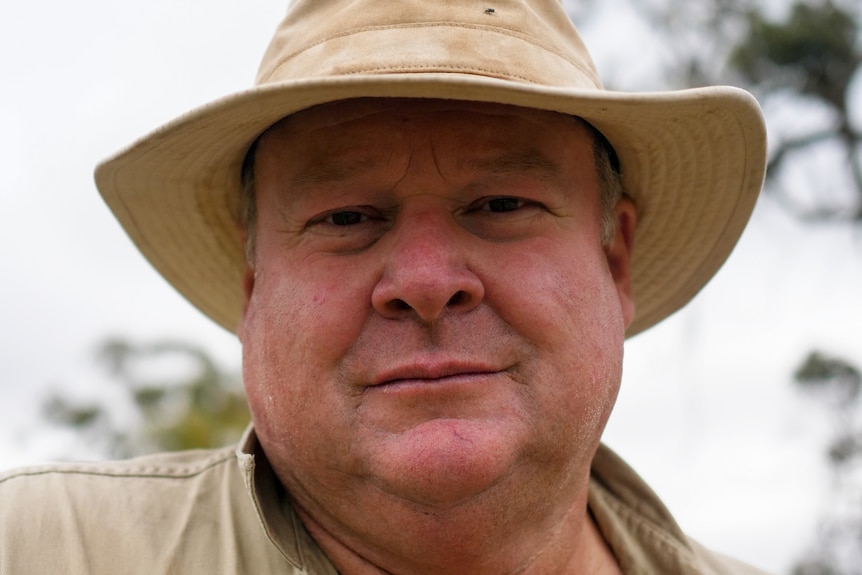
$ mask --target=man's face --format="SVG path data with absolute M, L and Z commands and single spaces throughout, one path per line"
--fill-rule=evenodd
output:
M 585 487 L 590 461 L 616 396 L 620 380 L 624 331 L 633 314 L 628 282 L 628 256 L 634 221 L 633 207 L 625 201 L 618 208 L 619 229 L 610 247 L 601 245 L 599 195 L 591 135 L 577 120 L 557 114 L 496 105 L 433 101 L 368 100 L 343 102 L 296 114 L 268 131 L 259 142 L 255 166 L 258 212 L 255 267 L 248 275 L 246 312 L 239 331 L 244 347 L 244 378 L 257 435 L 277 474 L 305 513 L 330 517 L 361 512 L 396 501 L 431 509 L 450 509 L 482 500 L 517 501 L 543 508 Z

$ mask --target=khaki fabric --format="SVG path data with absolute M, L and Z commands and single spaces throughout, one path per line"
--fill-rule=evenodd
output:
M 336 575 L 335 569 L 296 519 L 250 428 L 238 448 L 163 454 L 116 462 L 55 465 L 23 469 L 0 474 L 0 575 L 205 574 L 279 574 Z M 604 446 L 595 457 L 589 504 L 601 530 L 627 574 L 753 575 L 761 572 L 711 552 L 686 538 L 655 495 L 626 464 Z
M 613 551 L 624 573 L 634 575 L 671 574 L 680 575 L 766 575 L 763 571 L 751 567 L 736 560 L 711 551 L 685 536 L 667 509 L 655 494 L 629 466 L 606 446 L 600 446 L 592 464 L 592 478 L 589 495 L 589 507 L 605 539 Z

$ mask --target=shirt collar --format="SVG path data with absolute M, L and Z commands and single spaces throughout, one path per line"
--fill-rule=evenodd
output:
M 698 575 L 702 573 L 700 562 L 686 537 L 668 510 L 646 483 L 618 456 L 606 446 L 600 445 L 592 463 L 589 493 L 589 507 L 604 538 L 614 553 L 624 573 L 642 573 L 649 574 L 672 573 L 683 575 Z
M 324 575 L 337 575 L 337 571 L 307 531 L 291 506 L 286 493 L 271 467 L 261 447 L 253 427 L 250 425 L 243 434 L 236 451 L 237 459 L 247 491 L 250 497 L 261 525 L 270 541 L 290 564 L 304 573 L 312 573 Z

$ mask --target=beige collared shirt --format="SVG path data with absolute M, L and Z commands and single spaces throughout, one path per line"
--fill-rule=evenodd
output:
M 0 475 L 0 575 L 205 574 L 279 574 L 336 575 L 336 571 L 285 501 L 284 494 L 250 428 L 235 451 L 231 449 L 160 454 L 119 462 L 55 465 L 22 469 Z M 685 537 L 663 505 L 637 475 L 611 451 L 602 446 L 594 460 L 589 505 L 603 534 L 626 574 L 679 574 L 683 575 L 756 574 L 761 572 L 708 551 Z

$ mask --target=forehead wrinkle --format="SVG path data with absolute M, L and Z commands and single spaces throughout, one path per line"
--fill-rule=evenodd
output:
M 381 113 L 355 112 L 345 118 L 334 118 L 329 115 L 321 116 L 321 109 L 313 108 L 284 118 L 267 131 L 280 133 L 288 158 L 290 154 L 290 148 L 298 147 L 317 151 L 310 156 L 306 155 L 305 165 L 298 166 L 288 180 L 289 184 L 297 186 L 310 186 L 342 183 L 380 170 L 382 166 L 390 164 L 394 153 L 392 149 L 383 154 L 373 153 L 360 142 L 346 141 L 344 133 Z M 403 130 L 403 122 L 387 121 L 385 126 L 377 126 L 375 130 L 363 130 L 362 136 L 369 138 L 385 129 L 388 137 L 379 137 L 378 139 L 393 140 L 391 132 L 393 123 L 399 132 Z

